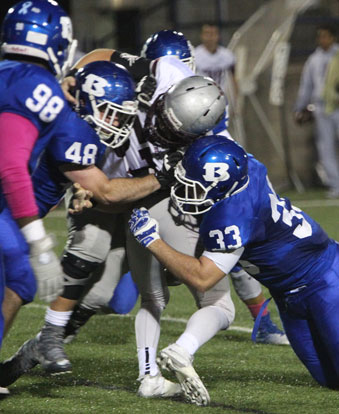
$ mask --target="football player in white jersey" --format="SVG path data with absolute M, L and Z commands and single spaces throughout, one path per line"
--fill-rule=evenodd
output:
M 142 306 L 137 316 L 136 323 L 136 329 L 139 363 L 139 376 L 141 383 L 139 390 L 139 394 L 145 397 L 150 396 L 170 396 L 175 389 L 158 374 L 158 368 L 155 361 L 160 328 L 159 322 L 161 309 L 165 306 L 168 299 L 159 297 L 160 292 L 163 296 L 163 278 L 159 279 L 158 273 L 163 271 L 154 260 L 153 265 L 148 256 L 132 241 L 128 233 L 127 238 L 127 254 L 132 272 L 138 280 L 138 285 L 142 298 Z M 230 299 L 228 281 L 205 295 L 194 292 L 198 306 L 202 308 L 192 316 L 183 335 L 178 339 L 177 343 L 185 347 L 190 358 L 184 362 L 189 366 L 189 378 L 182 378 L 182 383 L 191 401 L 200 404 L 206 404 L 209 399 L 207 391 L 191 366 L 192 356 L 200 346 L 211 338 L 221 329 L 226 329 L 233 319 L 233 305 Z M 104 285 L 112 278 L 112 273 L 105 272 L 104 276 L 90 292 L 76 311 L 71 321 L 70 332 L 84 323 L 86 316 L 90 317 L 98 306 L 107 303 L 111 290 Z M 164 219 L 164 212 L 167 208 L 168 200 L 152 205 L 152 209 L 164 224 L 167 239 L 173 245 L 179 247 L 178 239 L 184 241 L 181 250 L 193 251 L 197 241 L 197 233 L 191 233 L 183 226 L 175 227 L 171 226 L 172 220 L 169 215 Z M 134 142 L 126 152 L 125 159 L 132 170 L 136 171 L 141 166 L 146 167 L 146 160 L 138 160 L 138 152 L 148 150 L 156 154 L 158 147 L 146 142 L 138 143 L 136 137 L 132 135 L 129 141 Z M 261 294 L 261 286 L 251 278 L 251 283 L 240 292 L 244 295 L 251 294 L 245 298 L 250 302 Z M 240 286 L 244 286 L 243 282 L 249 279 L 248 275 L 239 268 L 234 273 Z M 155 128 L 151 128 L 151 134 L 157 143 L 164 146 L 168 145 L 164 137 L 159 137 Z M 270 331 L 271 337 L 277 336 L 277 340 L 288 342 L 284 334 L 273 325 L 274 331 Z M 157 64 L 158 73 L 162 74 L 161 65 L 165 68 L 168 60 L 161 58 Z M 180 106 L 174 109 L 178 112 L 185 113 L 185 108 L 190 102 L 189 98 Z M 165 77 L 159 77 L 157 91 L 167 90 L 163 86 Z M 208 320 L 209 329 L 201 333 L 201 324 Z M 256 302 L 251 306 L 258 312 L 262 303 L 258 306 Z M 143 292 L 148 284 L 153 293 Z M 271 323 L 268 312 L 264 317 Z M 140 269 L 140 263 L 145 263 L 144 269 Z M 196 394 L 191 390 L 195 388 L 200 390 Z M 146 121 L 146 126 L 149 126 L 150 115 Z M 186 238 L 190 238 L 190 247 Z M 155 156 L 154 163 L 159 163 Z M 188 57 L 183 54 L 182 59 Z M 182 236 L 178 229 L 182 229 Z M 148 48 L 144 48 L 145 54 Z M 174 97 L 172 103 L 176 102 Z M 143 113 L 141 117 L 146 118 Z
M 181 32 L 170 30 L 162 30 L 150 36 L 146 41 L 140 55 L 153 60 L 163 56 L 175 56 L 185 63 L 195 72 L 196 66 L 196 53 L 191 44 Z M 260 284 L 239 266 L 236 266 L 230 274 L 235 290 L 238 295 L 248 308 L 254 320 L 256 319 L 265 300 Z M 208 54 L 215 53 L 215 55 L 210 63 L 211 67 L 218 68 L 213 59 L 219 60 L 219 65 L 226 65 L 229 70 L 233 71 L 234 58 L 231 52 L 227 49 L 227 54 L 223 47 L 218 47 L 219 33 L 216 27 L 212 25 L 204 25 L 202 37 Z M 259 343 L 280 345 L 289 343 L 285 334 L 272 322 L 269 312 L 265 309 L 262 316 L 255 340 Z M 217 134 L 232 138 L 228 130 L 228 111 L 226 111 L 224 119 L 208 134 Z M 219 78 L 206 72 L 200 74 L 213 78 L 218 84 Z M 198 47 L 198 56 L 201 51 Z M 204 63 L 206 57 L 201 59 Z
M 187 66 L 174 57 L 163 57 L 156 61 L 154 75 L 157 82 L 157 87 L 147 114 L 141 112 L 129 140 L 129 145 L 124 154 L 123 162 L 126 173 L 136 176 L 161 167 L 164 148 L 170 149 L 187 144 L 203 132 L 210 130 L 224 115 L 226 100 L 221 90 L 211 79 L 195 76 Z M 129 267 L 138 287 L 141 297 L 141 306 L 136 318 L 136 336 L 138 352 L 140 386 L 137 393 L 144 397 L 160 397 L 173 396 L 181 393 L 181 386 L 165 379 L 161 374 L 156 361 L 157 348 L 160 332 L 160 316 L 169 299 L 169 292 L 165 270 L 150 254 L 139 246 L 129 232 L 126 232 L 126 251 Z M 226 278 L 214 289 L 203 294 L 193 291 L 199 310 L 190 321 L 185 336 L 194 338 L 197 349 L 212 337 L 221 329 L 226 329 L 234 319 L 234 308 Z M 116 241 L 117 235 L 102 222 L 112 223 L 112 217 L 106 218 L 90 210 L 86 216 L 77 216 L 73 222 L 87 220 L 81 227 L 82 234 L 90 235 L 84 238 L 74 236 L 75 243 L 70 243 L 67 252 L 69 258 L 75 256 L 84 261 L 95 258 L 96 263 L 105 261 L 112 239 Z M 143 204 L 147 204 L 152 212 L 163 224 L 164 232 L 163 237 L 172 245 L 183 251 L 194 253 L 197 247 L 198 233 L 183 225 L 168 212 L 169 192 L 165 190 L 143 200 Z M 115 266 L 108 271 L 107 267 L 102 279 L 97 283 L 81 303 L 81 309 L 87 308 L 90 313 L 106 303 L 110 299 L 112 280 L 119 271 L 119 258 L 116 257 Z M 117 154 L 110 153 L 102 170 L 107 174 L 112 173 L 112 166 L 118 164 L 113 161 Z M 195 388 L 205 389 L 189 360 L 190 368 L 190 381 L 195 383 Z M 209 398 L 207 392 L 198 394 L 202 403 Z M 196 397 L 194 393 L 186 392 L 193 402 Z M 201 333 L 201 326 L 204 322 L 209 327 Z M 162 95 L 173 83 L 175 85 Z M 124 168 L 121 163 L 120 175 Z M 145 130 L 140 126 L 145 123 Z M 129 211 L 125 216 L 129 219 Z
M 195 70 L 195 64 L 193 47 L 186 39 L 182 33 L 171 30 L 164 30 L 154 33 L 145 43 L 141 52 L 141 56 L 154 60 L 162 56 L 175 56 L 185 63 L 193 70 Z M 260 284 L 255 279 L 251 277 L 239 267 L 236 267 L 231 274 L 231 279 L 238 295 L 247 306 L 253 318 L 255 320 L 262 306 L 265 301 Z M 256 342 L 268 344 L 289 344 L 286 336 L 272 321 L 267 308 L 263 313 L 256 338 Z M 73 338 L 75 330 L 79 329 L 95 312 L 83 307 L 76 309 L 66 330 L 70 340 Z M 229 138 L 231 137 L 227 129 L 228 118 L 226 113 L 223 119 L 212 132 L 224 135 Z M 97 291 L 109 292 L 104 283 L 105 278 L 102 278 L 100 283 L 96 287 Z M 133 157 L 132 162 L 133 169 L 138 169 L 138 157 Z
M 156 79 L 161 71 L 168 78 L 167 83 L 159 79 L 157 90 L 160 96 L 149 111 L 148 127 L 152 135 L 164 133 L 168 145 L 187 145 L 198 136 L 204 134 L 221 120 L 225 110 L 226 99 L 218 86 L 210 79 L 199 77 L 190 77 L 192 73 L 189 68 L 178 60 L 170 57 L 164 57 L 151 66 Z M 171 396 L 181 393 L 181 387 L 164 379 L 161 375 L 155 360 L 160 330 L 160 315 L 168 300 L 168 289 L 165 279 L 165 274 L 159 263 L 148 254 L 146 258 L 143 251 L 130 234 L 126 241 L 128 254 L 133 258 L 134 270 L 130 264 L 133 275 L 137 280 L 142 299 L 142 305 L 136 321 L 141 384 L 139 390 L 139 394 L 146 397 L 157 396 Z M 74 231 L 63 259 L 64 272 L 70 276 L 72 285 L 76 278 L 84 279 L 103 263 L 110 252 L 112 238 L 116 239 L 114 216 L 110 215 L 105 217 L 103 213 L 98 214 L 91 211 L 93 220 L 84 217 L 85 223 L 81 224 L 74 222 Z M 121 170 L 117 171 L 117 165 L 114 161 L 116 154 L 110 151 L 105 159 L 111 168 L 102 165 L 106 174 L 109 169 L 115 170 L 111 174 L 128 174 L 134 175 L 143 174 L 158 163 L 157 156 L 163 149 L 154 144 L 154 157 L 150 159 L 152 144 L 148 145 L 136 123 L 133 130 L 136 136 L 134 148 L 132 136 L 130 147 L 124 155 L 123 162 L 118 164 Z M 177 245 L 179 239 L 183 250 L 193 254 L 198 235 L 183 226 L 177 226 L 168 211 L 169 192 L 157 192 L 154 198 L 149 199 L 149 206 L 154 206 L 153 212 L 167 224 L 167 240 Z M 214 313 L 218 313 L 218 319 L 213 317 L 216 321 L 216 330 L 227 327 L 233 321 L 234 309 L 229 296 L 229 287 L 223 287 L 197 298 L 201 306 L 209 306 Z M 193 84 L 180 84 L 179 95 L 184 93 L 184 98 L 188 100 L 178 114 L 173 111 L 171 99 L 177 99 L 175 87 L 164 95 L 161 94 L 177 80 L 183 78 L 191 80 Z M 61 360 L 57 358 L 54 365 L 61 373 L 64 367 L 70 368 L 70 363 L 65 357 Z M 120 53 L 110 51 L 109 60 L 113 55 L 119 61 L 131 62 L 130 57 L 123 57 Z M 115 269 L 118 274 L 123 255 L 120 250 L 115 257 Z M 196 115 L 193 121 L 187 120 L 193 102 Z M 149 70 L 150 62 L 142 59 L 134 68 L 140 63 Z M 152 111 L 156 112 L 157 127 L 154 129 Z M 146 333 L 143 324 L 147 323 L 149 328 Z M 68 312 L 59 312 L 63 318 Z M 140 269 L 140 262 L 144 265 L 144 269 Z M 54 344 L 51 343 L 51 357 Z M 56 347 L 60 352 L 60 342 Z M 184 123 L 179 122 L 182 115 Z M 143 256 L 140 261 L 140 251 Z M 171 139 L 177 140 L 174 144 Z

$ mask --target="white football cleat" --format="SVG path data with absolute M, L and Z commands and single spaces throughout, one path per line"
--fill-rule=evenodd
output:
M 179 345 L 174 343 L 163 349 L 160 353 L 157 362 L 162 369 L 166 369 L 172 371 L 176 376 L 180 383 L 186 399 L 190 402 L 200 406 L 207 406 L 210 402 L 210 397 L 208 392 L 192 364 L 193 358 L 184 348 Z
M 138 378 L 141 383 L 138 390 L 138 395 L 145 398 L 170 397 L 178 396 L 182 394 L 182 390 L 180 385 L 172 382 L 166 379 L 159 372 L 156 376 L 152 376 L 148 374 Z
M 10 394 L 10 390 L 9 392 L 8 388 L 2 387 L 0 387 L 0 398 L 2 397 Z

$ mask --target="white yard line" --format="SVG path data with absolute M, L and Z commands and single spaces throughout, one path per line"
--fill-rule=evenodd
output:
M 165 321 L 177 323 L 181 323 L 186 324 L 188 320 L 189 319 L 181 318 L 177 318 L 169 316 L 163 316 L 165 317 L 161 317 L 161 321 Z M 233 331 L 246 332 L 250 333 L 252 332 L 252 328 L 242 327 L 236 326 L 232 326 L 227 329 Z M 25 309 L 31 308 L 46 309 L 47 309 L 47 306 L 40 304 L 35 303 L 31 303 L 27 305 L 26 304 Z M 122 315 L 112 314 L 108 314 L 104 316 L 116 318 L 115 317 L 131 318 L 135 318 L 135 316 L 130 314 Z
M 335 206 L 339 207 L 339 200 L 331 200 L 324 199 L 320 200 L 299 200 L 292 201 L 292 204 L 297 206 L 301 208 L 316 207 L 314 208 L 327 207 L 335 207 Z
M 297 206 L 300 208 L 307 208 L 312 207 L 316 208 L 325 207 L 333 207 L 338 206 L 339 208 L 339 200 L 335 199 L 333 200 L 321 199 L 317 199 L 319 200 L 297 200 L 291 201 L 293 205 Z M 47 219 L 50 218 L 65 218 L 66 214 L 65 210 L 55 210 L 48 214 Z

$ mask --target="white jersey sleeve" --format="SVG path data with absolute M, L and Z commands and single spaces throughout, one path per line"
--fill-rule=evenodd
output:
M 155 70 L 155 76 L 157 84 L 157 87 L 153 96 L 152 102 L 161 94 L 166 92 L 172 85 L 189 76 L 194 76 L 193 71 L 184 63 L 177 58 L 170 56 L 165 56 L 158 59 L 156 63 Z
M 213 261 L 216 266 L 222 271 L 226 274 L 230 273 L 230 272 L 234 267 L 240 258 L 244 250 L 244 246 L 230 253 L 213 252 L 205 250 L 202 255 L 203 256 L 208 258 Z

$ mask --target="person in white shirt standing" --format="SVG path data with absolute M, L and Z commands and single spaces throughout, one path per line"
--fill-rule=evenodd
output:
M 234 96 L 236 97 L 237 91 L 237 85 L 235 77 L 235 68 L 236 60 L 235 56 L 231 50 L 219 44 L 220 40 L 220 32 L 217 25 L 209 23 L 202 24 L 201 33 L 201 41 L 202 43 L 195 48 L 195 54 L 196 70 L 197 74 L 210 77 L 224 89 L 230 99 L 229 92 L 225 90 L 226 86 L 230 84 L 229 79 L 232 80 L 231 84 L 233 87 Z
M 317 32 L 317 42 L 318 46 L 314 52 L 309 56 L 305 63 L 301 77 L 298 94 L 294 109 L 295 113 L 295 120 L 300 126 L 311 119 L 314 115 L 316 131 L 316 144 L 319 161 L 324 170 L 326 175 L 326 179 L 325 183 L 328 187 L 327 198 L 339 198 L 339 162 L 336 150 L 336 141 L 338 138 L 338 131 L 332 115 L 325 112 L 325 103 L 323 95 L 325 79 L 329 63 L 333 57 L 339 50 L 339 44 L 336 42 L 335 29 L 332 25 L 326 24 L 319 26 Z M 313 105 L 313 111 L 309 111 L 310 105 Z

